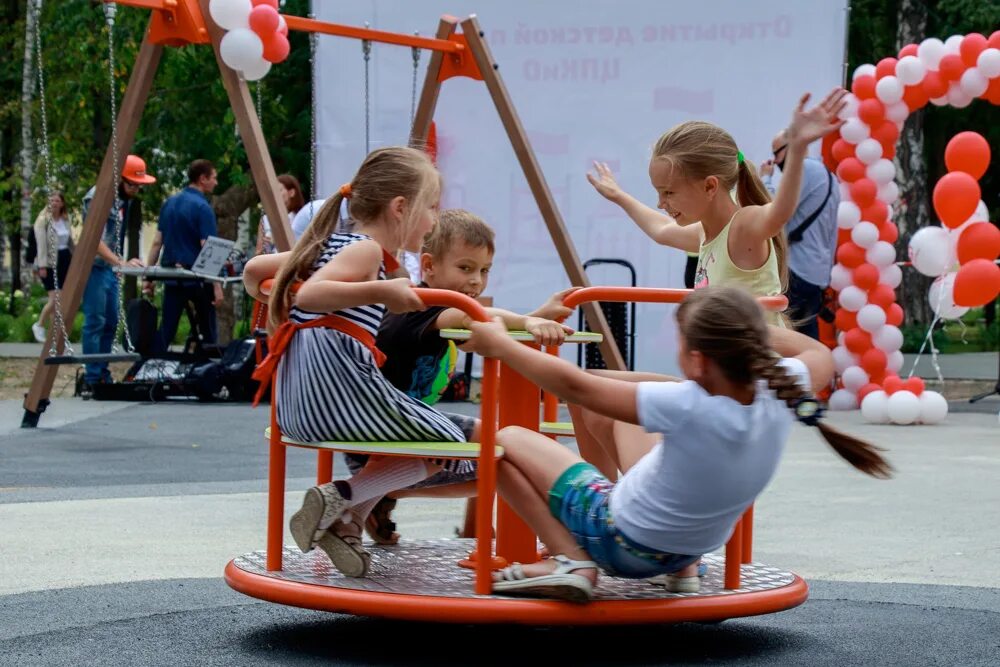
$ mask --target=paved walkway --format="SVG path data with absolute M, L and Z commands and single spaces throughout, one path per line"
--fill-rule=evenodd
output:
M 467 665 L 488 644 L 489 654 L 477 664 L 523 663 L 529 643 L 557 647 L 563 661 L 589 665 L 636 664 L 764 664 L 995 665 L 1000 622 L 1000 530 L 991 508 L 1000 507 L 1000 429 L 993 414 L 953 414 L 946 425 L 929 428 L 863 425 L 857 413 L 832 416 L 846 430 L 887 446 L 898 475 L 888 483 L 863 477 L 837 459 L 811 429 L 795 428 L 778 476 L 756 505 L 755 559 L 800 573 L 811 585 L 810 601 L 793 611 L 708 626 L 604 629 L 596 643 L 590 630 L 524 628 L 444 630 L 420 624 L 358 619 L 267 604 L 234 593 L 221 580 L 222 567 L 235 555 L 263 547 L 266 453 L 261 433 L 268 414 L 245 405 L 172 403 L 154 405 L 59 401 L 42 416 L 41 429 L 0 432 L 0 520 L 3 557 L 0 561 L 0 666 L 97 663 L 104 665 L 361 664 Z M 462 501 L 401 500 L 395 517 L 405 538 L 450 536 L 461 518 Z M 314 472 L 311 453 L 293 449 L 289 454 L 288 510 L 294 510 Z M 0 422 L 21 414 L 17 402 L 0 403 Z M 474 406 L 459 403 L 446 408 L 474 412 Z

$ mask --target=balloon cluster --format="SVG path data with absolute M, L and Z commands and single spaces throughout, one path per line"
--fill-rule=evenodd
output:
M 241 72 L 246 81 L 255 81 L 261 79 L 269 72 L 271 65 L 286 60 L 290 50 L 287 24 L 278 11 L 278 0 L 210 0 L 209 12 L 213 20 L 227 32 L 222 38 L 219 49 L 221 58 L 230 68 Z
M 923 380 L 913 376 L 905 381 L 892 375 L 884 382 L 884 389 L 878 389 L 867 393 L 861 401 L 862 416 L 866 421 L 874 423 L 891 423 L 905 425 L 916 423 L 934 424 L 943 420 L 948 412 L 948 403 L 940 393 L 925 390 Z
M 903 362 L 902 308 L 896 303 L 895 290 L 903 281 L 894 246 L 899 234 L 889 209 L 899 197 L 894 159 L 901 128 L 909 114 L 929 103 L 964 108 L 977 96 L 1000 105 L 1000 30 L 987 37 L 977 34 L 951 36 L 946 42 L 933 38 L 904 47 L 897 58 L 885 58 L 876 65 L 864 64 L 854 72 L 851 93 L 840 116 L 845 124 L 829 139 L 827 158 L 839 177 L 842 199 L 837 213 L 838 245 L 830 286 L 840 293 L 835 325 L 840 332 L 833 354 L 842 385 L 830 398 L 830 409 L 855 410 L 868 395 L 895 385 Z M 957 224 L 961 226 L 974 216 L 979 198 L 977 193 L 972 207 Z M 946 184 L 949 195 L 942 198 L 942 208 L 954 213 L 946 202 L 956 185 Z M 964 245 L 976 243 L 983 230 L 979 229 Z M 958 188 L 968 189 L 968 182 L 960 177 Z M 895 402 L 914 403 L 904 396 Z

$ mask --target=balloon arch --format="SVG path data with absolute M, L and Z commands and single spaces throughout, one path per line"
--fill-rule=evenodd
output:
M 831 275 L 831 287 L 840 293 L 836 322 L 838 345 L 833 352 L 842 386 L 830 397 L 832 409 L 861 409 L 871 421 L 904 423 L 941 421 L 947 413 L 947 402 L 937 393 L 924 390 L 921 378 L 900 379 L 903 312 L 894 295 L 903 277 L 894 246 L 899 234 L 889 208 L 899 197 L 894 160 L 899 133 L 908 115 L 928 104 L 965 108 L 976 98 L 1000 105 L 1000 33 L 995 31 L 989 38 L 977 33 L 940 40 L 933 37 L 904 47 L 898 55 L 856 68 L 847 106 L 840 115 L 845 124 L 824 143 L 824 162 L 839 176 L 842 198 L 837 215 L 839 231 L 836 262 Z M 991 302 L 1000 290 L 1000 269 L 995 262 L 1000 251 L 1000 231 L 990 223 L 977 181 L 989 166 L 990 152 L 987 142 L 975 132 L 962 132 L 949 142 L 945 155 L 948 172 L 934 187 L 933 206 L 943 226 L 923 228 L 911 238 L 909 255 L 913 268 L 936 279 L 930 289 L 930 302 L 938 318 L 958 318 L 970 308 Z

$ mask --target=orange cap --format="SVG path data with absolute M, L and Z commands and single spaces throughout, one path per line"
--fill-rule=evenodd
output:
M 146 164 L 144 160 L 137 155 L 127 154 L 121 177 L 133 183 L 142 184 L 151 184 L 157 182 L 154 177 L 146 173 Z

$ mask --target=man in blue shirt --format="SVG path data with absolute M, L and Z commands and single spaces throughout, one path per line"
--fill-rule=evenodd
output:
M 163 267 L 190 269 L 209 236 L 215 236 L 217 232 L 216 216 L 207 198 L 217 186 L 217 171 L 209 160 L 199 159 L 191 163 L 188 169 L 188 186 L 168 199 L 161 208 L 157 230 L 148 257 L 148 266 L 159 262 Z M 159 351 L 166 350 L 174 338 L 182 311 L 189 302 L 193 306 L 197 321 L 190 322 L 192 329 L 196 326 L 203 343 L 214 343 L 218 340 L 215 306 L 223 300 L 221 284 L 187 280 L 164 280 L 161 320 L 158 338 Z M 152 291 L 152 282 L 144 284 L 144 291 Z

